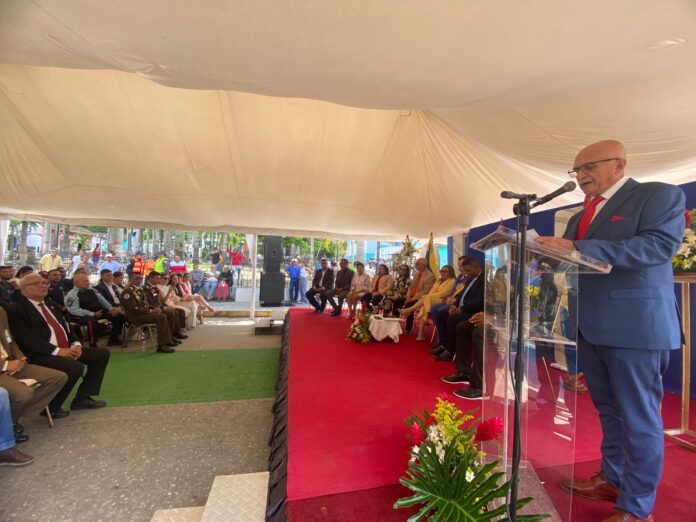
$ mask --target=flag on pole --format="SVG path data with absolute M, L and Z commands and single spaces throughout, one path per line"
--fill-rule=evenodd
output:
M 437 280 L 439 276 L 439 254 L 437 248 L 433 243 L 433 236 L 431 231 L 425 257 L 427 262 L 428 269 L 432 272 L 436 279 Z

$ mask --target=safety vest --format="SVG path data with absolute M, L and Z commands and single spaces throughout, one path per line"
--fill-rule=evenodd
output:
M 133 259 L 133 264 L 132 273 L 143 274 L 145 270 L 145 264 L 142 258 L 137 257 Z
M 149 273 L 153 271 L 155 267 L 155 260 L 153 259 L 148 259 L 148 260 L 145 265 L 145 272 L 144 272 L 146 276 L 150 274 Z

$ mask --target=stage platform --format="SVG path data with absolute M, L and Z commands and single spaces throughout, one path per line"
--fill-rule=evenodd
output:
M 405 521 L 415 510 L 392 510 L 395 499 L 410 493 L 397 483 L 406 468 L 409 446 L 404 419 L 412 412 L 434 405 L 435 397 L 442 392 L 453 392 L 456 387 L 443 383 L 439 377 L 452 373 L 453 363 L 436 362 L 427 353 L 429 345 L 404 335 L 398 344 L 387 341 L 361 345 L 344 339 L 350 323 L 344 318 L 315 313 L 312 309 L 289 310 L 284 329 L 277 397 L 274 407 L 276 420 L 271 437 L 270 477 L 267 520 L 301 522 L 325 520 L 337 521 Z M 688 494 L 696 484 L 689 471 L 696 466 L 696 453 L 667 443 L 665 474 L 659 493 L 655 514 L 658 519 L 688 520 L 696 505 Z M 550 499 L 563 504 L 568 500 L 558 485 L 571 463 L 567 453 L 555 449 L 553 434 L 530 425 L 530 443 L 544 448 L 531 463 Z M 596 413 L 587 394 L 577 395 L 577 441 L 575 459 L 576 473 L 592 474 L 598 469 L 600 430 Z M 595 520 L 611 512 L 611 504 L 573 499 L 573 520 Z M 663 407 L 666 423 L 677 424 L 679 416 L 679 396 L 667 393 Z M 481 406 L 481 402 L 455 399 L 464 412 Z M 551 382 L 559 393 L 562 375 L 554 369 Z M 557 409 L 550 400 L 548 411 L 538 411 L 540 417 L 553 417 Z

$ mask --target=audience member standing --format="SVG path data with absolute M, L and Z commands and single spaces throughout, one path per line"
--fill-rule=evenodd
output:
M 293 302 L 298 302 L 299 294 L 300 291 L 299 286 L 300 273 L 302 268 L 295 259 L 292 259 L 290 263 L 286 268 L 286 272 L 288 273 L 290 279 L 289 286 L 289 300 Z
M 46 272 L 51 270 L 60 268 L 63 264 L 62 259 L 58 254 L 57 249 L 53 248 L 50 252 L 44 255 L 41 259 L 39 263 L 39 271 Z

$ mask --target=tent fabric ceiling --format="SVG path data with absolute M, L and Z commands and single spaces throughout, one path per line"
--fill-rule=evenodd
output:
M 561 185 L 575 153 L 586 144 L 602 138 L 618 138 L 628 146 L 630 176 L 679 183 L 696 180 L 696 3 L 689 1 L 618 0 L 614 2 L 501 1 L 246 1 L 202 0 L 191 2 L 125 0 L 121 2 L 6 0 L 0 6 L 0 172 L 5 183 L 0 194 L 0 213 L 34 219 L 113 225 L 138 224 L 176 228 L 231 229 L 248 232 L 351 237 L 445 236 L 511 215 L 510 202 L 498 199 L 501 189 L 544 194 Z M 579 201 L 580 192 L 557 199 L 557 205 Z

